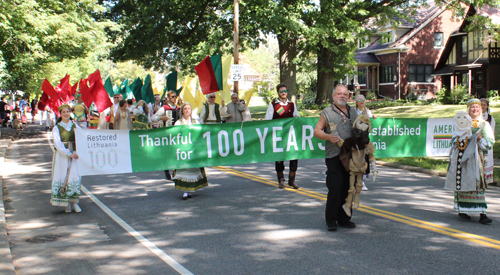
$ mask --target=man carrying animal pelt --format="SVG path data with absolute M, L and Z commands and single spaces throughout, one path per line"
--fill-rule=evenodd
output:
M 373 143 L 369 139 L 369 133 L 371 130 L 371 125 L 369 117 L 364 114 L 358 115 L 353 124 L 353 135 L 345 140 L 340 140 L 338 144 L 341 148 L 339 156 L 344 167 L 350 174 L 350 186 L 345 204 L 342 206 L 344 210 L 349 217 L 351 216 L 351 208 L 357 209 L 359 206 L 360 195 L 363 185 L 362 178 L 364 174 L 370 174 L 370 167 L 374 175 L 374 181 L 378 171 L 376 167 L 374 153 L 375 151 Z

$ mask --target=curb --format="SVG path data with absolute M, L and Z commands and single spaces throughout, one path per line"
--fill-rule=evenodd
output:
M 432 175 L 441 177 L 445 177 L 447 176 L 447 172 L 443 172 L 430 169 L 427 169 L 419 167 L 405 165 L 394 163 L 393 163 L 382 161 L 377 160 L 376 163 L 385 166 L 393 168 L 397 168 L 400 169 L 414 172 L 418 172 Z
M 6 228 L 5 211 L 3 193 L 3 179 L 0 173 L 0 176 L 0 231 L 0 274 L 16 274 L 13 262 L 7 233 Z M 4 163 L 6 153 L 7 149 L 10 145 L 11 141 L 9 140 L 0 140 L 0 163 Z

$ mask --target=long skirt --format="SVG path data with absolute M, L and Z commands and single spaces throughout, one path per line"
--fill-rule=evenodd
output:
M 487 206 L 485 199 L 484 190 L 477 192 L 478 191 L 470 192 L 455 192 L 455 196 L 454 200 L 455 206 L 454 208 L 460 213 L 473 214 L 486 214 Z
M 493 149 L 491 149 L 487 151 L 487 153 L 484 158 L 485 159 L 485 163 L 484 167 L 485 167 L 484 171 L 485 175 L 485 180 L 487 184 L 489 184 L 493 183 L 493 174 L 494 166 L 493 153 Z
M 187 192 L 193 192 L 208 186 L 208 183 L 204 168 L 190 168 L 188 169 L 180 169 L 174 170 L 174 175 L 173 179 L 175 183 L 175 188 L 182 191 Z
M 78 174 L 76 161 L 72 160 L 70 165 L 69 158 L 60 154 L 56 151 L 53 158 L 52 176 L 51 199 L 50 201 L 52 205 L 57 206 L 61 206 L 65 207 L 71 202 L 78 203 L 81 192 L 81 178 Z M 68 180 L 67 189 L 65 193 L 61 193 L 61 187 L 63 187 L 64 183 L 67 173 L 69 173 Z M 68 166 L 71 168 L 68 171 Z

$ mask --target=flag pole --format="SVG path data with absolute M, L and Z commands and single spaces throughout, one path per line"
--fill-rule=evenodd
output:
M 238 52 L 239 44 L 239 0 L 234 0 L 234 55 L 233 53 L 234 59 L 234 64 L 239 64 L 239 50 Z M 238 94 L 238 87 L 239 89 L 238 81 L 234 81 L 234 84 L 233 89 L 234 93 Z

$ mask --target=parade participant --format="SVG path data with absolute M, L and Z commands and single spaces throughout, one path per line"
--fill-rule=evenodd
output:
M 117 112 L 119 107 L 119 103 L 123 96 L 120 94 L 115 94 L 113 97 L 113 105 L 110 107 L 109 112 L 109 119 L 108 124 L 109 122 L 108 128 L 110 129 L 114 129 L 114 125 L 113 124 L 115 115 Z
M 144 100 L 140 100 L 137 104 L 137 105 L 134 111 L 134 115 L 135 119 L 132 125 L 132 129 L 134 130 L 149 129 L 150 127 L 150 120 L 148 116 L 149 112 L 148 106 L 147 105 Z
M 159 94 L 155 94 L 154 96 L 154 100 L 155 100 L 153 104 L 152 109 L 153 114 L 157 112 L 162 106 L 162 102 L 160 100 L 160 96 Z
M 177 120 L 179 116 L 180 106 L 179 108 L 176 104 L 177 100 L 177 96 L 175 92 L 173 91 L 169 91 L 167 95 L 168 99 L 168 101 L 164 103 L 164 105 L 155 112 L 155 117 L 154 121 L 157 120 L 161 120 L 164 122 L 164 126 L 170 126 L 174 125 Z
M 487 122 L 488 122 L 489 126 L 490 126 L 494 137 L 495 131 L 495 127 L 496 123 L 494 117 L 489 113 L 491 112 L 489 106 L 489 100 L 483 98 L 479 100 L 481 101 L 481 107 L 483 115 L 483 120 Z M 493 183 L 493 179 L 494 177 L 493 175 L 494 169 L 493 150 L 493 146 L 488 150 L 486 156 L 485 154 L 485 158 L 487 161 L 487 166 L 485 166 L 485 175 L 486 183 L 489 184 Z
M 283 118 L 300 117 L 300 116 L 296 107 L 295 104 L 287 99 L 287 86 L 284 84 L 280 84 L 276 87 L 278 95 L 278 98 L 274 100 L 270 103 L 266 113 L 265 120 L 279 119 Z M 293 160 L 290 160 L 289 175 L 289 179 L 288 183 L 292 188 L 297 189 L 301 188 L 295 183 L 296 172 L 298 167 L 298 160 L 297 159 Z M 278 187 L 282 190 L 285 186 L 284 171 L 285 167 L 284 165 L 284 161 L 275 161 L 275 170 L 277 173 L 278 183 Z
M 180 115 L 180 107 L 176 105 L 177 101 L 177 95 L 175 91 L 168 91 L 166 100 L 164 97 L 164 104 L 155 114 L 152 118 L 153 122 L 158 122 L 160 119 L 162 123 L 161 127 L 165 127 L 174 125 L 178 119 Z M 169 181 L 172 177 L 169 170 L 164 170 L 165 176 Z
M 2 96 L 1 98 L 0 105 L 0 118 L 2 125 L 2 127 L 6 127 L 7 125 L 7 108 L 6 108 L 8 105 L 7 101 L 7 97 L 6 96 Z
M 242 113 L 242 117 L 244 122 L 251 121 L 252 121 L 251 112 L 250 114 L 250 109 L 247 107 Z M 245 104 L 245 100 L 241 98 L 240 103 L 246 106 Z
M 51 130 L 53 129 L 54 125 L 54 117 L 55 115 L 51 109 L 47 106 L 46 109 L 46 121 L 45 123 L 46 129 Z
M 362 176 L 370 173 L 370 169 L 375 174 L 374 179 L 378 171 L 376 168 L 374 152 L 376 151 L 373 144 L 369 138 L 369 134 L 371 131 L 370 117 L 363 113 L 358 115 L 353 124 L 353 135 L 345 140 L 340 139 L 340 140 L 337 144 L 342 148 L 339 156 L 345 169 L 350 173 L 350 183 L 346 202 L 343 206 L 344 210 L 349 217 L 351 216 L 351 209 L 355 209 L 359 208 L 360 195 L 363 185 Z M 330 123 L 330 128 L 334 133 L 336 130 L 336 126 L 334 123 Z
M 88 129 L 97 129 L 99 124 L 100 119 L 100 115 L 94 103 L 92 103 L 89 108 L 89 118 Z
M 450 162 L 445 185 L 445 189 L 455 191 L 454 202 L 454 207 L 459 213 L 459 217 L 468 220 L 472 218 L 467 214 L 480 214 L 479 223 L 486 224 L 493 222 L 486 215 L 487 206 L 485 198 L 485 190 L 487 187 L 484 177 L 484 166 L 483 152 L 489 149 L 495 141 L 491 129 L 482 118 L 481 109 L 481 102 L 477 99 L 472 99 L 467 102 L 468 112 L 460 112 L 454 117 L 455 127 L 455 131 L 452 137 L 452 147 L 450 150 Z
M 183 102 L 182 98 L 179 96 L 177 100 L 177 106 L 180 107 L 182 106 Z
M 203 104 L 202 109 L 200 115 L 200 122 L 203 124 L 213 124 L 220 123 L 222 122 L 222 118 L 226 113 L 226 109 L 225 104 L 223 100 L 221 101 L 221 105 L 215 103 L 216 94 L 215 93 L 212 93 L 208 94 L 208 100 L 207 102 Z
M 76 98 L 77 102 L 73 107 L 74 118 L 74 122 L 80 126 L 80 128 L 85 129 L 87 128 L 87 126 L 89 115 L 89 111 L 87 107 L 84 103 L 82 99 L 81 94 L 77 94 Z
M 73 210 L 78 213 L 82 211 L 78 204 L 81 191 L 81 178 L 78 174 L 77 165 L 76 161 L 78 157 L 75 144 L 75 128 L 79 128 L 70 118 L 71 113 L 69 105 L 64 104 L 59 107 L 60 117 L 56 127 L 54 127 L 52 132 L 53 136 L 53 142 L 56 149 L 54 155 L 52 177 L 51 200 L 51 204 L 55 206 L 61 206 L 66 207 L 65 212 L 69 213 Z
M 363 113 L 367 115 L 370 118 L 376 119 L 378 117 L 372 114 L 372 113 L 369 109 L 365 107 L 366 101 L 365 97 L 361 94 L 360 94 L 355 97 L 356 106 L 356 110 L 358 114 L 358 115 Z M 362 190 L 364 191 L 368 191 L 368 188 L 367 188 L 365 183 L 363 179 L 363 185 Z
M 130 114 L 127 107 L 127 101 L 122 99 L 119 103 L 119 108 L 115 116 L 115 122 L 114 120 L 115 129 L 118 130 L 132 130 L 132 120 L 130 116 Z
M 246 106 L 238 101 L 238 95 L 234 92 L 231 96 L 231 102 L 230 102 L 226 105 L 227 113 L 227 121 L 228 123 L 237 122 L 242 122 L 243 120 L 243 112 L 248 109 L 247 108 Z
M 38 115 L 38 99 L 36 96 L 31 102 L 31 107 L 32 123 L 36 122 L 35 121 L 35 117 L 37 113 Z
M 347 104 L 349 97 L 349 92 L 346 86 L 342 85 L 337 85 L 334 90 L 332 95 L 334 103 L 322 111 L 314 130 L 314 136 L 325 141 L 325 160 L 327 168 L 327 172 L 326 183 L 328 191 L 325 214 L 326 223 L 329 231 L 337 231 L 337 222 L 340 227 L 355 228 L 355 223 L 350 221 L 351 217 L 346 214 L 342 207 L 348 195 L 349 185 L 349 174 L 344 167 L 339 157 L 340 152 L 340 148 L 337 143 L 342 139 L 344 140 L 352 136 L 353 132 L 353 123 L 357 116 L 356 110 Z M 331 122 L 337 126 L 335 133 L 330 126 Z
M 193 197 L 190 193 L 208 186 L 208 183 L 204 168 L 189 168 L 187 169 L 180 169 L 174 170 L 174 175 L 173 179 L 175 183 L 175 188 L 184 192 L 182 198 L 184 200 Z M 187 102 L 181 106 L 181 116 L 179 120 L 175 123 L 175 126 L 181 125 L 185 125 L 200 124 L 197 120 L 192 118 L 191 109 L 191 105 Z

